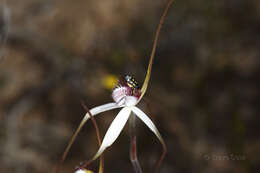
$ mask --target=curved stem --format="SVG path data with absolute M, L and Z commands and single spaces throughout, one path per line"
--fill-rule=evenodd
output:
M 101 141 L 100 132 L 98 127 L 96 121 L 89 110 L 86 105 L 82 102 L 83 103 L 81 103 L 86 112 L 88 112 L 93 123 L 95 128 L 97 138 L 98 142 L 98 146 L 100 147 L 101 145 Z M 103 173 L 104 171 L 103 172 L 104 168 L 104 158 L 103 154 L 101 154 L 100 159 L 99 169 L 99 173 Z M 81 168 L 85 168 L 87 165 L 86 166 L 85 164 L 81 166 Z
M 55 173 L 59 173 L 62 165 L 68 153 L 68 152 L 70 149 L 72 145 L 75 140 L 75 139 L 83 126 L 87 120 L 85 117 L 84 117 L 77 129 L 73 135 L 70 141 L 69 142 L 69 143 L 65 150 L 59 163 L 56 169 Z
M 70 149 L 76 138 L 78 134 L 82 128 L 83 126 L 90 117 L 90 112 L 92 116 L 99 114 L 99 113 L 114 109 L 121 107 L 119 106 L 115 103 L 109 103 L 107 104 L 106 104 L 93 108 L 88 112 L 86 114 L 82 120 L 80 124 L 74 133 L 67 146 L 62 156 L 60 161 L 57 166 L 56 169 L 55 173 L 59 173 L 62 165 Z
M 156 167 L 155 172 L 158 172 L 158 170 L 165 156 L 166 152 L 166 145 L 161 135 L 156 127 L 151 120 L 142 110 L 137 107 L 132 107 L 132 111 L 142 120 L 157 137 L 162 145 L 163 149 L 163 154 L 162 154 L 160 159 Z
M 163 151 L 159 160 L 155 168 L 155 169 L 154 173 L 157 173 L 158 172 L 162 162 L 163 162 L 164 159 L 166 154 L 167 150 L 165 143 L 163 143 L 165 142 L 161 143 L 163 148 Z
M 137 154 L 136 137 L 136 132 L 135 128 L 136 122 L 136 115 L 132 114 L 130 118 L 129 124 L 130 132 L 130 159 L 135 171 L 135 173 L 142 173 L 142 170 L 138 160 Z
M 156 49 L 159 36 L 162 25 L 165 19 L 165 17 L 171 4 L 174 1 L 172 0 L 168 0 L 167 6 L 166 7 L 161 17 L 160 22 L 156 31 L 155 36 L 155 37 L 152 50 L 150 57 L 149 63 L 145 79 L 143 85 L 141 89 L 141 95 L 139 99 L 139 102 L 145 93 L 147 89 L 151 74 L 151 71 L 153 62 Z

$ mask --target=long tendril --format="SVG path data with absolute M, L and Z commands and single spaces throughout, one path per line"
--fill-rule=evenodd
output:
M 67 155 L 69 150 L 77 135 L 87 120 L 87 119 L 84 118 L 78 127 L 76 131 L 72 137 L 72 138 L 69 143 L 59 162 L 56 168 L 55 173 L 59 173 L 63 163 Z M 95 120 L 91 113 L 85 104 L 83 102 L 81 103 L 86 112 L 89 114 L 90 118 L 92 121 L 94 125 L 96 131 L 97 141 L 98 139 L 98 143 L 99 147 L 101 145 L 101 141 L 99 129 Z M 100 156 L 99 173 L 103 173 L 104 167 L 104 160 L 103 155 Z M 82 168 L 83 168 L 87 166 L 91 161 L 88 161 L 79 167 Z
M 141 89 L 141 95 L 139 99 L 139 101 L 141 100 L 145 93 L 147 89 L 151 74 L 152 66 L 155 55 L 155 53 L 159 37 L 159 36 L 163 22 L 164 22 L 166 15 L 170 6 L 173 2 L 173 0 L 168 0 L 168 2 L 164 11 L 162 15 L 157 29 L 155 35 L 152 51 L 150 57 L 148 68 L 147 70 L 145 79 Z M 154 173 L 157 173 L 159 170 L 161 164 L 165 157 L 167 150 L 165 143 L 162 141 L 160 141 L 162 145 L 163 149 L 163 151 L 159 160 L 155 168 Z
M 162 15 L 157 29 L 155 35 L 155 37 L 152 50 L 150 57 L 149 63 L 145 79 L 141 89 L 141 95 L 139 99 L 140 102 L 141 99 L 144 95 L 147 89 L 151 74 L 152 66 L 154 58 L 157 45 L 159 36 L 161 29 L 162 25 L 164 21 L 169 8 L 173 1 L 174 0 L 168 0 L 167 6 L 166 7 Z
M 56 169 L 55 173 L 59 173 L 62 165 L 71 147 L 71 146 L 75 140 L 78 134 L 83 126 L 87 120 L 87 119 L 84 118 L 81 122 L 76 131 L 73 135 L 70 141 L 63 154 L 56 168 Z
M 98 146 L 100 147 L 101 145 L 101 141 L 100 132 L 97 124 L 95 118 L 94 118 L 89 110 L 86 105 L 83 102 L 81 103 L 86 112 L 88 112 L 92 121 L 93 124 L 95 128 L 97 138 L 98 142 Z M 104 167 L 104 158 L 103 154 L 101 154 L 100 159 L 99 169 L 99 173 L 103 173 Z M 81 168 L 85 168 L 88 164 L 88 160 L 86 163 L 81 166 Z

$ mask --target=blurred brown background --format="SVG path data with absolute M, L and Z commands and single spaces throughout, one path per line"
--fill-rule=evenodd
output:
M 120 76 L 128 73 L 134 75 L 140 84 L 143 82 L 155 32 L 162 12 L 166 4 L 166 0 L 156 1 L 144 0 L 37 0 L 0 0 L 0 30 L 1 34 L 0 63 L 0 172 L 13 173 L 41 173 L 52 172 L 72 134 L 84 115 L 84 110 L 79 103 L 84 100 L 89 108 L 112 101 L 110 96 L 111 91 L 102 81 L 113 75 Z M 168 152 L 161 169 L 161 173 L 188 173 L 192 172 L 205 173 L 245 173 L 258 172 L 260 163 L 259 112 L 260 16 L 260 0 L 229 0 L 211 1 L 203 0 L 176 1 L 170 9 L 162 30 L 153 68 L 151 81 L 144 101 L 139 105 L 154 121 L 167 143 Z M 97 150 L 97 144 L 94 127 L 89 121 L 74 144 L 63 167 L 63 173 L 70 173 L 82 161 L 90 159 Z M 105 153 L 105 172 L 124 173 L 133 172 L 129 157 L 129 140 L 127 127 L 118 139 Z M 140 162 L 145 172 L 151 172 L 161 151 L 161 147 L 155 136 L 139 120 L 138 127 L 138 150 Z M 96 117 L 103 136 L 118 110 L 103 113 Z M 91 166 L 95 170 L 97 161 Z M 8 41 L 4 41 L 8 31 Z

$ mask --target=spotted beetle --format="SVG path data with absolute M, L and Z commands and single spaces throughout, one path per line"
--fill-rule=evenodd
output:
M 128 86 L 135 89 L 139 89 L 139 86 L 137 82 L 132 76 L 128 75 L 126 75 L 125 78 L 126 82 Z

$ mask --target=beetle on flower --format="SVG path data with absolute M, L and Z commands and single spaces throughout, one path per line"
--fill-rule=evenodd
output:
M 120 108 L 122 108 L 119 112 L 115 119 L 114 119 L 106 133 L 102 143 L 98 151 L 94 157 L 93 156 L 93 160 L 94 160 L 100 156 L 107 147 L 113 144 L 113 143 L 117 138 L 125 125 L 131 113 L 132 112 L 143 121 L 158 138 L 163 144 L 164 146 L 164 142 L 159 132 L 156 127 L 147 115 L 140 109 L 135 105 L 140 101 L 141 97 L 141 90 L 132 86 L 130 82 L 126 79 L 130 76 L 126 75 L 124 80 L 120 80 L 118 84 L 115 88 L 112 93 L 112 97 L 114 101 L 113 103 L 110 103 L 96 107 L 90 110 L 91 114 L 94 115 L 98 114 L 98 113 L 113 109 Z M 88 113 L 85 118 L 88 119 Z
M 121 108 L 121 109 L 109 127 L 100 146 L 98 150 L 94 156 L 90 161 L 92 161 L 96 159 L 104 152 L 106 148 L 112 145 L 119 135 L 124 127 L 130 116 L 132 112 L 133 113 L 146 124 L 149 129 L 154 133 L 161 143 L 165 153 L 166 149 L 166 145 L 161 135 L 156 127 L 149 117 L 139 108 L 136 106 L 141 100 L 145 93 L 146 92 L 151 74 L 152 65 L 156 48 L 159 35 L 162 24 L 169 8 L 173 0 L 169 0 L 165 10 L 160 20 L 158 28 L 156 32 L 153 46 L 146 75 L 144 82 L 141 89 L 139 88 L 138 84 L 135 79 L 131 75 L 127 75 L 120 79 L 116 87 L 113 89 L 112 94 L 113 102 L 98 106 L 91 109 L 86 114 L 71 139 L 63 155 L 61 160 L 61 164 L 66 157 L 69 150 L 79 132 L 83 126 L 90 117 L 90 116 L 94 116 L 100 113 L 114 109 Z M 80 168 L 78 171 L 87 172 Z

